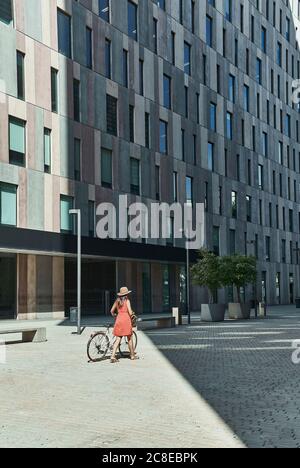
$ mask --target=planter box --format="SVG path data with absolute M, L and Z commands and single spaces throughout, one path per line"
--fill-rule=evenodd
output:
M 251 311 L 251 307 L 249 303 L 244 304 L 236 303 L 230 303 L 228 307 L 229 318 L 235 320 L 248 320 L 250 319 Z
M 221 304 L 202 304 L 201 309 L 201 321 L 206 322 L 220 322 L 224 321 L 225 317 L 226 306 Z

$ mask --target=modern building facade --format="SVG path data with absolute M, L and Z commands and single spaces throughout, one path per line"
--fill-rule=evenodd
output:
M 135 242 L 96 239 L 96 207 L 103 201 L 118 204 L 119 194 L 128 194 L 129 202 L 205 203 L 207 247 L 222 255 L 233 253 L 256 254 L 259 270 L 257 287 L 244 290 L 247 300 L 256 296 L 271 304 L 292 302 L 300 293 L 300 191 L 300 157 L 299 106 L 292 101 L 293 80 L 300 79 L 299 27 L 300 15 L 299 1 L 243 0 L 0 0 L 0 317 L 30 318 L 49 315 L 61 318 L 76 301 L 76 241 L 74 224 L 68 209 L 81 208 L 83 218 L 83 309 L 85 313 L 105 313 L 116 289 L 125 284 L 134 291 L 134 305 L 138 312 L 160 312 L 174 306 L 184 307 L 186 300 L 185 250 L 183 241 L 173 239 L 171 217 L 169 241 L 141 239 Z M 198 310 L 207 293 L 194 287 L 191 308 Z M 233 290 L 220 292 L 220 301 L 232 300 Z

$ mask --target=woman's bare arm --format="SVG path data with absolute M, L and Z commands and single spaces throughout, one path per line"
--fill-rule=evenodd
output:
M 111 310 L 111 315 L 114 316 L 115 314 L 115 312 L 117 308 L 117 302 L 116 300 Z
M 133 313 L 130 300 L 129 299 L 127 303 L 128 309 L 128 311 L 130 315 L 131 316 L 135 314 Z

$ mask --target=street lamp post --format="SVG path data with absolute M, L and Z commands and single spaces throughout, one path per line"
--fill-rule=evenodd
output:
M 77 334 L 81 336 L 81 210 L 79 209 L 69 210 L 69 214 L 77 217 Z
M 255 318 L 259 317 L 258 316 L 257 298 L 257 282 L 255 282 L 253 286 L 254 286 L 254 293 L 255 311 Z M 252 245 L 254 248 L 254 256 L 256 256 L 256 240 L 252 240 L 254 241 L 248 241 L 247 243 L 248 245 Z
M 182 229 L 180 230 L 186 237 L 186 241 L 185 245 L 186 251 L 186 280 L 187 296 L 186 301 L 187 299 L 187 307 L 188 323 L 190 326 L 191 322 L 191 318 L 190 297 L 190 261 L 189 246 L 188 241 L 190 233 L 190 221 L 188 221 L 188 226 L 186 229 Z
M 188 321 L 189 326 L 191 323 L 191 318 L 190 299 L 190 258 L 189 253 L 188 242 L 186 242 L 186 259 L 187 277 L 187 305 Z

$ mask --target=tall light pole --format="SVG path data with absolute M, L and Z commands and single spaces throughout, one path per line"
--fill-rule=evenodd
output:
M 81 210 L 79 209 L 69 210 L 69 214 L 77 217 L 77 334 L 81 336 Z
M 186 229 L 182 229 L 179 231 L 183 232 L 186 237 L 186 241 L 185 245 L 186 251 L 186 279 L 187 299 L 187 307 L 188 322 L 189 326 L 191 323 L 191 319 L 190 298 L 190 261 L 189 246 L 189 242 L 188 242 L 190 234 L 190 221 L 188 221 L 188 226 Z
M 257 281 L 256 281 L 253 286 L 254 286 L 254 293 L 255 299 L 254 297 L 255 305 L 255 317 L 256 319 L 258 315 L 257 300 Z M 248 241 L 247 243 L 248 245 L 252 245 L 254 248 L 254 257 L 256 257 L 256 240 L 252 240 L 254 241 Z

